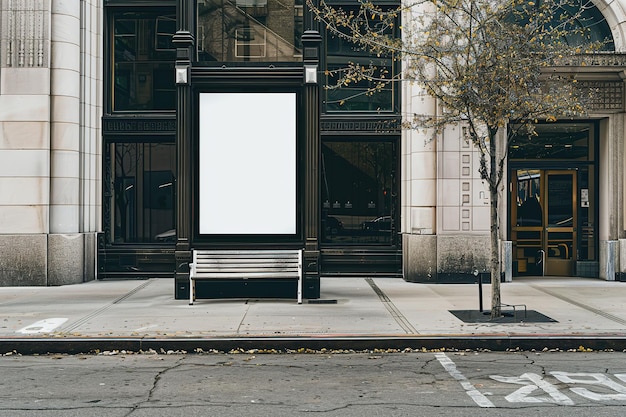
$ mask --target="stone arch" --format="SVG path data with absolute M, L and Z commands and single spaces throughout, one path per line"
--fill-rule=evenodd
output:
M 615 48 L 615 52 L 626 52 L 626 2 L 618 0 L 591 0 L 593 4 L 597 7 L 600 12 L 604 17 L 611 31 L 613 38 Z

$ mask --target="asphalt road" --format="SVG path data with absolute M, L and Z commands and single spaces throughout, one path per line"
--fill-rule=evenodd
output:
M 106 352 L 98 355 L 53 355 L 31 356 L 10 355 L 0 357 L 0 416 L 133 416 L 349 416 L 568 416 L 622 416 L 626 407 L 626 352 L 444 352 L 292 353 L 270 354 L 266 353 L 174 354 Z

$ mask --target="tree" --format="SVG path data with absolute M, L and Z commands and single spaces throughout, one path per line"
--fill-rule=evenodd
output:
M 491 318 L 501 316 L 499 241 L 500 237 L 498 212 L 504 167 L 510 142 L 516 135 L 535 135 L 534 125 L 539 121 L 550 121 L 582 115 L 585 109 L 585 101 L 593 95 L 593 90 L 578 87 L 576 77 L 551 70 L 555 64 L 570 56 L 598 52 L 608 41 L 590 38 L 585 15 L 593 5 L 590 0 L 420 0 L 395 8 L 380 7 L 370 2 L 362 1 L 357 11 L 331 6 L 322 0 L 318 6 L 307 0 L 308 6 L 331 33 L 369 51 L 374 56 L 392 56 L 403 63 L 399 74 L 389 74 L 373 65 L 353 64 L 342 70 L 342 76 L 332 88 L 368 80 L 371 87 L 367 93 L 373 96 L 391 82 L 414 82 L 439 102 L 439 114 L 420 114 L 404 115 L 404 127 L 415 129 L 432 129 L 436 132 L 451 124 L 461 124 L 467 140 L 473 143 L 480 155 L 479 175 L 489 187 L 491 208 L 490 255 L 491 289 Z M 496 140 L 500 131 L 505 137 L 503 149 L 497 149 Z M 403 20 L 402 26 L 397 27 L 400 15 Z M 394 32 L 401 29 L 401 37 Z

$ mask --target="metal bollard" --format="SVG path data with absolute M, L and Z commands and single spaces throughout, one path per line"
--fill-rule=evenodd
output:
M 482 279 L 482 275 L 476 268 L 473 272 L 474 276 L 477 277 L 478 282 L 479 296 L 479 310 L 482 314 L 483 312 L 483 300 Z

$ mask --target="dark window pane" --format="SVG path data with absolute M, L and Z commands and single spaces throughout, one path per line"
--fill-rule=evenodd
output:
M 328 243 L 357 243 L 390 244 L 395 232 L 393 180 L 395 155 L 392 142 L 325 142 L 322 147 L 322 241 Z
M 578 160 L 593 160 L 594 155 L 593 150 L 593 142 L 594 136 L 592 130 L 593 126 L 589 124 L 559 123 L 553 124 L 540 124 L 536 126 L 536 131 L 537 135 L 527 135 L 521 134 L 513 138 L 509 150 L 509 159 Z
M 147 13 L 127 12 L 114 15 L 113 20 L 113 82 L 112 107 L 114 111 L 161 110 L 172 110 L 176 108 L 174 72 L 175 52 L 172 42 L 172 37 L 175 32 L 175 14 L 153 12 Z
M 613 40 L 611 29 L 606 19 L 597 7 L 591 4 L 562 3 L 559 12 L 552 15 L 551 26 L 555 28 L 565 26 L 565 34 L 561 39 L 567 44 L 571 46 L 578 46 L 587 44 L 589 42 L 605 42 L 601 49 L 604 51 L 615 51 L 615 46 Z M 523 17 L 520 15 L 512 19 L 522 24 L 528 21 L 529 16 Z M 536 2 L 537 7 L 541 7 L 541 2 Z
M 573 209 L 573 190 L 572 175 L 568 174 L 558 175 L 552 174 L 547 177 L 548 207 L 548 227 L 572 227 L 574 214 Z
M 543 210 L 540 202 L 542 198 L 540 190 L 540 170 L 518 170 L 517 175 L 517 226 L 542 226 L 543 222 Z
M 175 145 L 171 143 L 118 143 L 114 145 L 115 152 L 113 206 L 114 204 L 114 225 L 113 238 L 116 243 L 129 243 L 174 241 L 175 237 L 174 196 L 175 184 L 174 180 L 175 162 Z
M 325 90 L 324 105 L 326 112 L 339 112 L 344 111 L 361 112 L 393 112 L 395 108 L 397 89 L 394 83 L 384 83 L 384 81 L 392 79 L 396 73 L 395 60 L 391 54 L 374 53 L 367 49 L 334 34 L 327 30 L 325 35 L 326 47 Z M 352 79 L 348 85 L 341 85 L 341 80 L 343 80 L 350 67 L 359 65 L 368 76 L 358 80 Z M 385 28 L 384 34 L 394 36 L 392 27 Z M 352 10 L 357 14 L 358 7 L 341 7 L 345 10 Z
M 365 79 L 354 82 L 347 86 L 336 87 L 337 81 L 343 76 L 346 66 L 332 65 L 329 64 L 326 80 L 327 85 L 325 101 L 326 112 L 341 111 L 388 112 L 393 111 L 394 89 L 394 83 L 387 84 L 381 89 L 375 92 L 371 92 L 376 83 Z M 371 61 L 363 65 L 372 65 L 372 76 L 376 78 L 384 77 L 389 78 L 389 67 L 385 63 L 381 66 L 377 66 Z

